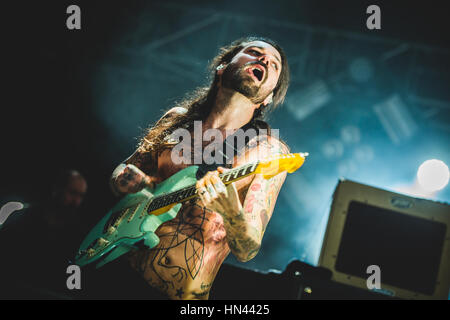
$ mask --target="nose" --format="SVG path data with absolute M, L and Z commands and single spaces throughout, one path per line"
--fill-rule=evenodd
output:
M 267 65 L 268 67 L 269 63 L 269 57 L 266 55 L 262 55 L 259 57 L 259 61 Z

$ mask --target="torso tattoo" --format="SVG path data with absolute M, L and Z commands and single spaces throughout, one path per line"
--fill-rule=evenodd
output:
M 129 255 L 131 266 L 140 273 L 149 284 L 163 292 L 171 299 L 208 299 L 210 290 L 215 277 L 221 265 L 230 252 L 230 248 L 227 241 L 223 218 L 219 213 L 213 212 L 203 207 L 198 200 L 184 203 L 176 218 L 167 222 L 160 226 L 156 233 L 160 239 L 160 243 L 153 250 L 142 249 Z M 188 165 L 176 165 L 171 161 L 170 150 L 166 149 L 157 158 L 157 172 L 146 172 L 164 180 Z M 148 156 L 141 156 L 133 161 L 145 172 L 149 162 L 156 163 Z M 252 179 L 247 179 L 245 183 L 241 183 L 238 190 L 242 204 Z

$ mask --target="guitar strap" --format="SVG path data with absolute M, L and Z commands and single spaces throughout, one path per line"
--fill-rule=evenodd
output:
M 218 149 L 220 153 L 220 161 L 216 161 L 212 164 L 203 163 L 200 165 L 196 175 L 197 179 L 201 179 L 208 171 L 212 171 L 217 170 L 217 167 L 232 168 L 233 162 L 234 157 L 238 155 L 245 150 L 248 144 L 254 137 L 258 135 L 258 130 L 253 122 L 249 122 L 238 130 L 233 134 L 227 137 L 224 141 L 222 147 Z M 245 141 L 244 145 L 240 148 L 237 147 L 238 145 L 236 141 L 238 135 L 243 133 L 245 131 Z M 232 150 L 234 154 L 228 154 L 227 150 Z M 216 158 L 214 153 L 211 155 Z M 253 129 L 255 130 L 248 130 Z

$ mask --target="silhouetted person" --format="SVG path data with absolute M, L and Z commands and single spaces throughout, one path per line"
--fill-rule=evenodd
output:
M 60 174 L 53 185 L 51 196 L 47 199 L 40 203 L 32 204 L 29 208 L 15 212 L 7 219 L 0 231 L 0 296 L 7 298 L 36 298 L 45 297 L 49 298 L 48 291 L 55 292 L 65 292 L 67 274 L 66 269 L 70 263 L 69 259 L 73 256 L 78 247 L 80 240 L 81 207 L 87 190 L 87 183 L 84 177 L 78 172 L 74 170 L 68 170 Z

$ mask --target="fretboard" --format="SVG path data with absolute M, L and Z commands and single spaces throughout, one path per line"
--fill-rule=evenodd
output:
M 197 196 L 196 184 L 191 185 L 186 187 L 169 193 L 159 195 L 154 197 L 147 210 L 149 213 L 160 208 L 168 206 L 172 204 L 184 202 L 193 198 Z M 219 175 L 223 183 L 226 185 L 250 175 L 255 171 L 257 166 L 259 162 L 255 162 L 247 164 L 232 169 L 224 173 Z

